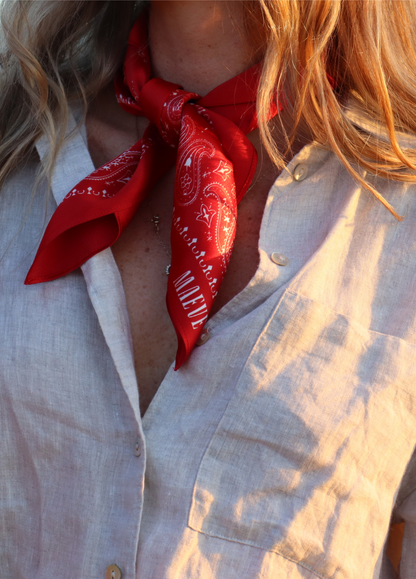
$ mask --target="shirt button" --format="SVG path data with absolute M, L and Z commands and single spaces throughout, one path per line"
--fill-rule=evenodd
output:
M 204 328 L 197 341 L 196 340 L 196 345 L 199 346 L 200 346 L 206 343 L 210 338 L 210 331 L 208 328 Z
M 106 569 L 105 578 L 106 579 L 120 579 L 122 578 L 122 574 L 120 568 L 116 565 L 111 565 Z
M 134 454 L 136 457 L 140 457 L 141 455 L 141 446 L 139 441 L 137 441 L 134 448 Z
M 297 181 L 299 182 L 304 180 L 307 176 L 308 172 L 308 166 L 304 164 L 300 164 L 295 167 L 295 168 L 293 172 L 293 178 Z
M 289 260 L 284 254 L 275 252 L 270 255 L 272 261 L 276 264 L 281 266 L 285 266 L 289 264 Z

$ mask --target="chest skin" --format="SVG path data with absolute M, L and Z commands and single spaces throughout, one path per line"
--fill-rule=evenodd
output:
M 125 291 L 132 332 L 135 360 L 135 367 L 139 386 L 142 414 L 146 410 L 175 357 L 177 345 L 176 335 L 166 308 L 167 277 L 165 269 L 169 259 L 154 230 L 152 216 L 157 213 L 160 217 L 160 233 L 165 245 L 169 247 L 174 175 L 170 174 L 167 178 L 160 182 L 151 193 L 151 201 L 143 204 L 128 227 L 112 249 L 120 271 Z M 241 202 L 238 214 L 238 231 L 229 268 L 214 305 L 211 316 L 245 287 L 257 269 L 259 257 L 258 252 L 258 238 L 263 211 L 269 188 L 265 186 L 259 190 L 251 190 L 246 199 Z
M 171 259 L 167 253 L 170 249 L 170 232 L 172 216 L 174 180 L 174 168 L 160 180 L 140 207 L 133 219 L 112 248 L 123 281 L 131 327 L 142 415 L 144 414 L 175 357 L 177 346 L 176 334 L 166 308 L 167 277 L 165 270 Z M 269 159 L 262 149 L 258 132 L 254 131 L 248 136 L 260 155 L 257 170 L 252 186 L 238 206 L 238 225 L 231 262 L 211 312 L 211 316 L 241 291 L 254 275 L 259 262 L 258 243 L 260 229 L 264 208 L 270 188 L 280 171 Z M 86 121 L 89 151 L 95 166 L 101 166 L 137 142 L 149 122 L 144 118 L 135 118 L 118 107 L 111 88 L 100 96 L 91 108 Z M 152 219 L 155 214 L 160 218 L 160 238 L 156 233 Z M 304 142 L 298 141 L 292 152 L 292 156 L 303 146 Z

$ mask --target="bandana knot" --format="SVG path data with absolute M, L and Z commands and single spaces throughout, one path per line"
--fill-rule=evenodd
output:
M 160 134 L 166 143 L 172 147 L 177 147 L 181 128 L 183 108 L 191 101 L 195 101 L 200 98 L 197 94 L 185 91 L 178 85 L 169 82 L 159 78 L 153 78 L 144 85 L 140 93 L 138 102 L 143 115 L 158 128 Z

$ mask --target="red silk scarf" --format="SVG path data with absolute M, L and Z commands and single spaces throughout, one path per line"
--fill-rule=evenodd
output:
M 249 187 L 256 169 L 257 155 L 246 134 L 257 127 L 256 96 L 261 68 L 257 65 L 217 87 L 204 97 L 185 91 L 179 86 L 151 76 L 151 66 L 147 46 L 147 21 L 141 17 L 134 26 L 130 35 L 123 71 L 114 82 L 119 105 L 133 116 L 147 116 L 150 122 L 142 137 L 134 146 L 90 174 L 68 193 L 51 218 L 25 282 L 31 284 L 50 281 L 73 271 L 94 255 L 112 245 L 119 237 L 134 215 L 140 204 L 160 177 L 176 163 L 173 217 L 171 235 L 172 261 L 168 280 L 167 307 L 178 337 L 178 347 L 175 370 L 179 368 L 189 356 L 204 326 L 227 269 L 231 255 L 236 229 L 238 204 Z M 277 108 L 273 107 L 270 117 L 277 113 Z

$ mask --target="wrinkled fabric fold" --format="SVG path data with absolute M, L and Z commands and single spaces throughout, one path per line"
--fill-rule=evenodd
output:
M 205 324 L 226 272 L 232 251 L 237 223 L 237 206 L 250 185 L 255 172 L 257 160 L 256 150 L 245 135 L 257 127 L 256 98 L 261 66 L 257 65 L 217 87 L 204 97 L 182 89 L 179 85 L 151 76 L 151 67 L 147 44 L 147 18 L 141 17 L 131 31 L 123 70 L 114 81 L 119 106 L 134 116 L 147 116 L 149 124 L 142 137 L 134 146 L 90 174 L 68 193 L 51 218 L 25 282 L 31 284 L 49 281 L 70 273 L 94 255 L 112 245 L 128 225 L 141 203 L 159 179 L 176 163 L 173 217 L 171 234 L 172 262 L 168 281 L 167 306 L 178 337 L 176 370 L 184 363 L 190 354 Z M 275 106 L 270 112 L 270 118 L 278 112 Z

